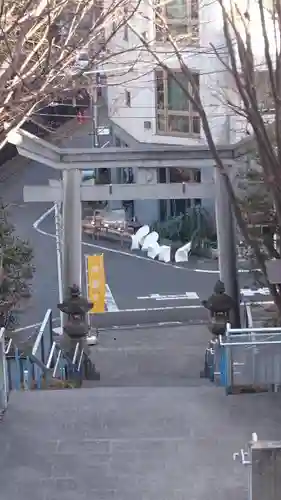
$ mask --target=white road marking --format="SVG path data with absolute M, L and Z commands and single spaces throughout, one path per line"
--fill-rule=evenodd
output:
M 116 312 L 122 313 L 123 312 L 136 312 L 157 311 L 169 310 L 180 309 L 197 309 L 204 308 L 204 306 L 200 304 L 196 305 L 190 305 L 174 306 L 170 306 L 151 308 L 136 308 L 124 309 L 120 309 Z M 272 301 L 254 301 L 252 302 L 248 302 L 246 303 L 252 306 L 259 305 L 271 305 L 275 303 Z
M 244 288 L 246 289 L 241 289 L 241 294 L 246 297 L 252 297 L 255 295 L 263 295 L 267 296 L 270 295 L 270 292 L 268 288 L 260 288 L 252 290 L 253 289 Z
M 42 323 L 42 321 L 37 323 L 36 323 L 22 327 L 18 328 L 12 331 L 16 333 L 19 332 L 28 330 L 32 328 L 40 327 Z M 54 317 L 53 322 L 57 322 L 61 319 L 59 318 L 55 318 Z
M 38 226 L 38 225 L 42 223 L 55 209 L 55 205 L 52 206 L 52 207 L 45 212 L 33 223 L 33 226 L 36 230 Z
M 199 298 L 198 294 L 194 292 L 184 292 L 186 293 L 178 294 L 163 295 L 157 294 L 151 294 L 148 296 L 142 296 L 136 298 L 139 300 L 153 300 L 160 301 L 181 300 L 198 300 Z
M 169 263 L 165 263 L 160 261 L 154 260 L 144 256 L 137 255 L 127 252 L 106 247 L 86 242 L 82 242 L 83 245 L 92 248 L 96 248 L 105 252 L 115 253 L 116 254 L 136 259 L 143 260 L 147 262 L 169 267 L 171 267 L 174 269 L 178 269 L 182 271 L 193 272 L 211 274 L 219 274 L 219 270 L 195 269 L 186 268 L 184 267 Z M 52 212 L 54 209 L 53 207 L 47 211 L 38 218 L 33 224 L 33 228 L 43 235 L 55 238 L 55 235 L 42 230 L 38 227 Z M 237 271 L 240 273 L 249 273 L 253 271 L 259 271 L 258 269 L 250 270 L 241 269 Z
M 193 269 L 181 268 L 187 270 L 188 270 L 193 272 L 209 274 L 219 274 L 219 270 L 215 270 L 201 269 Z M 244 269 L 240 269 L 239 268 L 238 273 L 244 273 L 257 272 L 261 271 L 258 269 L 250 269 L 252 270 Z
M 170 310 L 179 309 L 196 309 L 203 308 L 203 306 L 201 305 L 188 305 L 184 306 L 168 306 L 164 307 L 148 308 L 142 308 L 122 309 L 118 311 L 120 312 L 137 312 L 156 311 Z
M 108 284 L 106 284 L 106 303 L 107 311 L 110 312 L 118 312 L 119 310 L 119 309 L 115 300 Z

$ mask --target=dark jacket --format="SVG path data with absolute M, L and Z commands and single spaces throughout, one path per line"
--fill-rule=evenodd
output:
M 223 283 L 219 280 L 216 284 L 214 288 L 214 292 L 207 300 L 203 302 L 204 307 L 208 309 L 213 316 L 220 313 L 228 315 L 232 309 L 234 309 L 235 305 L 234 300 L 229 295 L 225 293 L 225 288 Z

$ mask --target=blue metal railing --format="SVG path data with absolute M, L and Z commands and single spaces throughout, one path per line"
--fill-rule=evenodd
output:
M 281 385 L 281 327 L 267 328 L 255 328 L 233 329 L 228 324 L 225 337 L 219 337 L 219 348 L 223 353 L 225 360 L 224 370 L 221 374 L 221 383 L 225 388 L 227 394 L 231 394 L 236 386 L 252 389 L 256 388 L 262 390 L 278 391 Z
M 227 387 L 229 383 L 229 350 L 224 348 L 222 337 L 219 337 L 210 341 L 205 354 L 205 366 L 204 373 L 207 378 L 212 382 L 214 382 L 218 385 L 225 387 Z M 241 315 L 242 319 L 242 329 L 237 330 L 237 332 L 242 333 L 246 329 L 250 328 L 252 332 L 253 325 L 253 321 L 251 309 L 251 305 L 248 303 L 242 303 L 243 310 Z
M 227 325 L 225 336 L 220 336 L 216 339 L 211 341 L 206 353 L 206 357 L 207 363 L 205 363 L 207 375 L 210 380 L 225 388 L 226 394 L 230 394 L 237 390 L 256 391 L 260 390 L 279 391 L 281 386 L 281 327 L 269 328 L 254 328 L 250 303 L 244 303 L 243 327 L 238 329 L 233 329 L 230 324 Z
M 48 382 L 53 379 L 70 380 L 81 383 L 83 376 L 84 364 L 89 363 L 89 358 L 77 342 L 72 359 L 67 355 L 61 347 L 60 344 L 53 339 L 52 314 L 51 309 L 48 309 L 41 324 L 33 345 L 31 349 L 21 349 L 13 343 L 13 339 L 5 339 L 5 328 L 0 329 L 0 413 L 4 411 L 7 407 L 9 394 L 10 390 L 24 390 L 41 389 L 44 382 L 48 388 Z

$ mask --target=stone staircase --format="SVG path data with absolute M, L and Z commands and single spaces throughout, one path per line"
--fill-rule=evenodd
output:
M 198 387 L 204 385 L 210 385 L 210 382 L 200 378 L 200 371 L 203 367 L 204 353 L 210 335 L 205 325 L 192 327 L 171 325 L 159 327 L 123 328 L 104 331 L 100 333 L 100 343 L 91 351 L 91 360 L 101 374 L 101 381 L 83 381 L 83 387 L 94 387 L 98 386 L 111 387 Z
M 123 386 L 73 390 L 16 392 L 12 394 L 7 412 L 0 426 L 0 493 L 2 500 L 31 500 L 87 500 L 91 498 L 98 500 L 189 500 L 247 500 L 247 470 L 232 460 L 233 452 L 238 451 L 250 437 L 253 430 L 261 436 L 276 440 L 280 433 L 280 399 L 277 394 L 265 398 L 263 394 L 228 399 L 217 389 L 206 387 L 127 387 Z
M 224 390 L 199 377 L 209 333 L 205 326 L 167 326 L 163 327 L 113 329 L 100 332 L 100 344 L 92 350 L 91 359 L 101 373 L 100 381 L 83 381 L 80 389 L 48 390 L 14 390 L 10 392 L 9 405 L 0 424 L 0 498 L 4 500 L 22 499 L 53 500 L 177 500 L 247 500 L 247 470 L 232 460 L 232 454 L 242 448 L 254 431 L 268 439 L 278 439 L 280 431 L 280 394 L 257 394 L 240 397 L 225 397 Z M 38 361 L 42 348 L 40 343 L 43 336 L 41 328 L 31 343 L 33 347 L 28 362 L 34 362 L 37 354 L 37 365 L 44 369 Z M 66 377 L 62 364 L 55 378 L 64 381 Z M 44 325 L 45 338 L 49 333 L 47 318 Z M 37 342 L 38 352 L 33 349 Z M 72 360 L 68 367 L 75 365 Z

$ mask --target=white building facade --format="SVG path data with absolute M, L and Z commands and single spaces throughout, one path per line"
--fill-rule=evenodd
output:
M 180 63 L 172 44 L 167 40 L 167 36 L 157 20 L 157 11 L 152 5 L 152 0 L 142 0 L 137 12 L 124 27 L 119 30 L 112 40 L 113 50 L 121 53 L 113 58 L 117 69 L 115 76 L 108 77 L 108 107 L 116 146 L 137 147 L 143 145 L 198 145 L 206 142 L 197 111 L 173 78 L 159 67 L 159 60 L 177 73 L 177 77 L 186 81 L 180 69 Z M 225 104 L 227 96 L 235 99 L 231 77 L 215 53 L 213 46 L 226 61 L 228 57 L 222 26 L 221 8 L 218 2 L 201 2 L 197 0 L 169 0 L 161 3 L 160 17 L 165 19 L 174 38 L 184 61 L 192 71 L 193 77 L 198 84 L 200 95 L 215 142 L 221 144 L 238 141 L 246 134 L 247 125 L 241 117 L 235 116 Z M 209 212 L 214 213 L 214 199 L 189 199 L 187 200 L 165 200 L 138 201 L 134 203 L 135 214 L 143 222 L 149 223 L 182 213 L 190 206 L 201 205 Z M 213 179 L 213 167 L 180 170 L 172 169 L 155 169 L 150 172 L 150 182 L 191 182 L 206 183 Z M 121 168 L 112 182 L 134 182 L 138 177 L 138 182 L 148 182 L 140 168 L 135 172 L 123 172 Z M 141 41 L 137 34 L 146 41 L 154 54 L 150 53 Z M 128 9 L 124 9 L 124 15 L 128 15 Z M 136 5 L 131 1 L 131 10 Z

